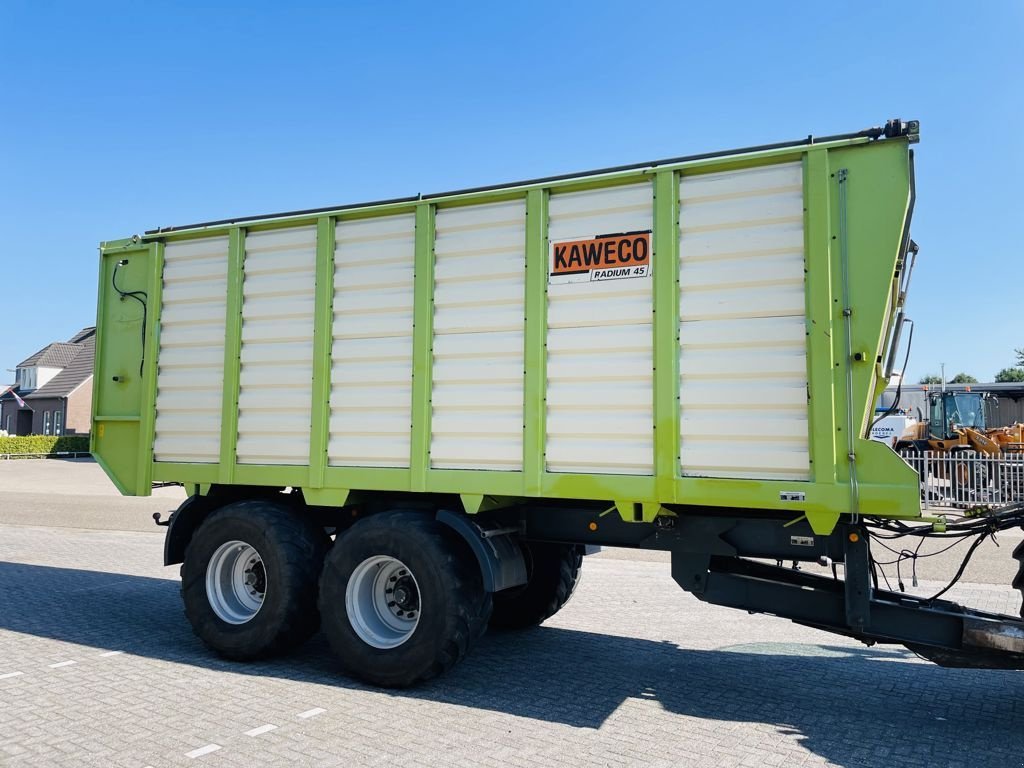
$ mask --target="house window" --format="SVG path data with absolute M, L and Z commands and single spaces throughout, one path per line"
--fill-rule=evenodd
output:
M 7 414 L 5 422 L 5 430 L 9 435 L 11 431 L 11 414 Z
M 62 434 L 63 426 L 62 422 L 63 418 L 63 414 L 62 410 L 55 410 L 53 417 L 53 433 L 56 437 Z
M 51 423 L 51 411 L 44 411 L 43 418 L 43 435 L 50 435 Z
M 21 390 L 34 390 L 36 387 L 36 368 L 19 368 L 17 371 L 17 384 Z

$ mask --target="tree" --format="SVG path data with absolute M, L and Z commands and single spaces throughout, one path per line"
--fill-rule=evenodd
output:
M 953 377 L 950 381 L 950 383 L 957 384 L 977 384 L 978 380 L 974 377 L 964 372 L 960 372 Z
M 1024 367 L 1009 367 L 1001 370 L 994 376 L 994 381 L 998 383 L 1019 382 L 1024 382 Z
M 940 376 L 933 374 L 928 374 L 921 377 L 918 384 L 927 385 L 942 384 Z
M 1018 367 L 1024 367 L 1024 348 L 1018 348 L 1014 350 L 1017 357 L 1017 363 L 1016 363 Z

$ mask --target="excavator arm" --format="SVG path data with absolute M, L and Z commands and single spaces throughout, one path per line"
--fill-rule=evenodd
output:
M 999 443 L 984 433 L 973 428 L 965 427 L 960 427 L 961 430 L 971 448 L 979 452 L 988 455 L 999 455 L 1002 450 Z

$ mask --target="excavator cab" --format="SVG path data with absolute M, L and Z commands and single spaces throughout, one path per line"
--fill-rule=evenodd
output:
M 956 439 L 964 428 L 983 431 L 988 427 L 987 409 L 989 405 L 987 394 L 970 392 L 952 391 L 931 393 L 929 397 L 930 405 L 929 431 L 931 438 L 943 440 Z

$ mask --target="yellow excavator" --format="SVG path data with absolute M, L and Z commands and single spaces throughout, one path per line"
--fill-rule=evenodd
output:
M 895 441 L 894 448 L 922 477 L 922 497 L 958 507 L 973 508 L 993 507 L 1024 500 L 1024 424 L 1017 423 L 1004 427 L 988 427 L 993 398 L 988 394 L 967 390 L 927 392 L 929 418 L 913 421 Z
M 992 399 L 989 394 L 967 391 L 928 391 L 927 396 L 929 415 L 927 420 L 922 419 L 910 425 L 896 441 L 895 450 L 903 456 L 925 451 L 941 453 L 969 450 L 992 456 L 1007 453 L 1024 453 L 1024 424 L 1016 423 L 1010 426 L 992 428 L 988 426 Z

